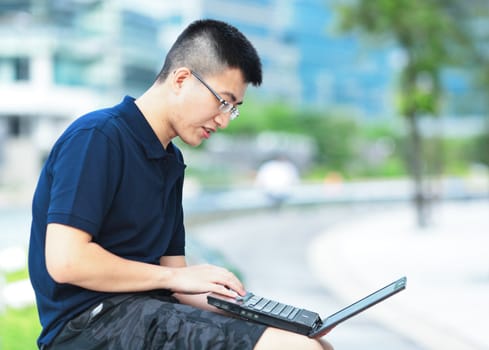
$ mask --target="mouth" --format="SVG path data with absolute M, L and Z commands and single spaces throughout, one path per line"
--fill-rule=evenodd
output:
M 205 127 L 203 127 L 203 137 L 206 139 L 210 138 L 211 134 L 215 132 L 215 130 L 211 128 Z

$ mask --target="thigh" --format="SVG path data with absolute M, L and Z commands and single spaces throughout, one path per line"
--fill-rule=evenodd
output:
M 134 295 L 118 304 L 111 303 L 110 299 L 86 312 L 69 322 L 50 349 L 154 349 L 252 349 L 264 331 L 264 326 L 220 315 L 178 303 L 176 299 L 169 297 L 158 298 L 153 295 Z

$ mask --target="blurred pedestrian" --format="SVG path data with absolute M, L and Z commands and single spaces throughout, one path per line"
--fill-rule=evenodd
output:
M 294 185 L 297 185 L 300 181 L 299 173 L 295 165 L 284 155 L 278 155 L 273 158 L 265 162 L 259 167 L 255 181 L 256 186 L 262 189 L 266 195 L 270 200 L 275 208 L 280 208 L 288 198 Z

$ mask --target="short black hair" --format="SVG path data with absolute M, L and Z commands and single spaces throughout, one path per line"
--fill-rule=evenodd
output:
M 243 74 L 245 82 L 257 86 L 261 84 L 262 80 L 262 68 L 260 59 L 255 49 L 248 39 L 235 27 L 224 22 L 210 19 L 193 21 L 179 36 L 171 48 L 166 57 L 165 62 L 157 78 L 160 81 L 164 81 L 168 77 L 169 73 L 180 67 L 186 66 L 202 75 L 209 75 L 216 74 L 227 68 L 237 68 L 241 70 Z

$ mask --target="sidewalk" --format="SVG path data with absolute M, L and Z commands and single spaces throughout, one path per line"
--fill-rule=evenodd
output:
M 489 349 L 489 338 L 487 331 L 489 324 L 489 201 L 480 200 L 439 204 L 433 210 L 434 223 L 431 227 L 421 230 L 415 227 L 414 210 L 397 208 L 332 227 L 313 241 L 310 247 L 310 263 L 321 282 L 342 300 L 346 305 L 404 275 L 408 278 L 407 289 L 386 301 L 375 306 L 359 317 L 367 317 L 411 340 L 422 349 L 439 349 L 476 350 Z M 333 343 L 334 331 L 330 337 Z

